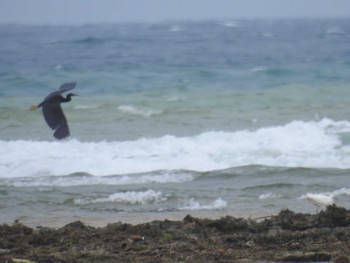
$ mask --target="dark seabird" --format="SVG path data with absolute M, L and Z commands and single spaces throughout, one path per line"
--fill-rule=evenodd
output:
M 51 93 L 39 104 L 37 106 L 33 105 L 30 108 L 31 111 L 41 108 L 46 122 L 50 128 L 54 129 L 54 137 L 58 139 L 63 139 L 69 136 L 70 134 L 66 118 L 63 112 L 60 104 L 62 103 L 71 101 L 72 97 L 78 94 L 71 93 L 67 94 L 66 98 L 62 96 L 62 93 L 69 91 L 75 88 L 77 82 L 71 82 L 69 83 L 63 83 L 58 90 Z

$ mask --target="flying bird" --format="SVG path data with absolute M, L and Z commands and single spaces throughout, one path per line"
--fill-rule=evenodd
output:
M 42 108 L 43 115 L 46 122 L 50 128 L 54 130 L 54 137 L 59 140 L 68 137 L 70 134 L 68 124 L 65 116 L 63 112 L 61 107 L 61 103 L 70 102 L 72 96 L 76 96 L 78 94 L 70 93 L 65 97 L 62 96 L 63 93 L 71 90 L 75 88 L 77 82 L 71 82 L 69 83 L 65 83 L 60 86 L 58 90 L 51 93 L 40 103 L 37 105 L 33 105 L 30 107 L 30 111 L 33 111 L 39 108 Z

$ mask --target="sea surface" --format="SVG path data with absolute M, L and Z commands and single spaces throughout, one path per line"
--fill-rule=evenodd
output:
M 85 218 L 97 221 L 145 221 L 157 218 L 183 217 L 187 214 L 206 216 L 228 215 L 253 217 L 277 213 L 283 208 L 300 212 L 316 212 L 318 208 L 306 200 L 307 193 L 330 195 L 338 206 L 350 207 L 350 19 L 305 19 L 301 20 L 237 20 L 217 21 L 67 26 L 42 26 L 0 25 L 0 221 L 9 223 L 16 220 L 38 223 Z M 40 111 L 27 111 L 31 105 L 40 103 L 44 97 L 64 83 L 73 81 L 78 82 L 74 92 L 80 95 L 62 106 L 69 123 L 71 137 L 62 141 L 55 140 Z

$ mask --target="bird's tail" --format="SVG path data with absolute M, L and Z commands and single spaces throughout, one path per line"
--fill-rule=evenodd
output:
M 39 108 L 38 106 L 34 105 L 32 105 L 29 109 L 29 111 L 33 111 Z

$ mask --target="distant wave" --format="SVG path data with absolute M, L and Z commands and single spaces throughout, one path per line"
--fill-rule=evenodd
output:
M 205 172 L 189 171 L 190 170 L 155 171 L 143 173 L 120 175 L 111 175 L 107 176 L 93 175 L 81 172 L 63 176 L 55 176 L 45 175 L 37 176 L 29 175 L 25 177 L 15 177 L 11 178 L 5 177 L 0 178 L 0 185 L 19 187 L 56 187 L 79 186 L 102 185 L 113 185 L 117 186 L 124 185 L 163 184 L 174 184 L 195 181 L 226 181 L 240 177 L 249 178 L 255 180 L 261 177 L 268 178 L 277 174 L 282 177 L 290 173 L 297 174 L 304 174 L 317 173 L 323 176 L 336 173 L 346 174 L 350 173 L 350 169 L 336 169 L 302 168 L 277 167 L 249 165 L 249 166 L 234 167 L 228 169 Z M 282 189 L 300 188 L 303 184 L 293 183 L 285 183 L 277 181 L 276 183 L 269 183 L 243 187 L 242 190 L 247 191 L 258 191 L 262 192 L 260 199 L 271 198 L 271 196 L 264 196 L 272 189 Z
M 155 183 L 159 184 L 166 183 L 179 183 L 193 180 L 201 174 L 189 171 L 153 171 L 155 172 L 123 175 L 103 176 L 96 176 L 84 173 L 79 173 L 63 176 L 50 176 L 48 175 L 34 176 L 30 174 L 25 177 L 4 178 L 0 178 L 0 185 L 3 185 L 19 187 L 29 187 L 38 186 L 42 187 L 49 186 L 56 186 L 61 187 L 72 186 L 105 185 L 131 185 Z
M 63 176 L 81 172 L 96 176 L 111 175 L 126 175 L 136 173 L 144 173 L 161 170 L 165 171 L 186 170 L 204 172 L 250 165 L 259 165 L 289 167 L 332 168 L 350 168 L 350 147 L 341 140 L 341 133 L 350 132 L 350 121 L 335 121 L 328 119 L 323 119 L 319 121 L 306 122 L 302 121 L 294 121 L 282 126 L 277 126 L 262 128 L 255 130 L 243 130 L 232 132 L 214 131 L 186 137 L 164 136 L 157 138 L 142 138 L 134 141 L 94 142 L 82 142 L 75 140 L 49 142 L 45 141 L 0 141 L 0 178 Z
M 326 34 L 333 35 L 344 35 L 346 34 L 344 30 L 339 27 L 329 27 L 328 29 L 327 27 Z
M 184 27 L 180 25 L 174 25 L 170 27 L 169 30 L 170 32 L 174 32 L 183 31 L 184 29 Z
M 110 39 L 101 38 L 91 37 L 85 37 L 83 38 L 77 39 L 73 41 L 73 43 L 82 44 L 99 44 L 104 42 Z
M 151 190 L 143 191 L 135 191 L 119 192 L 112 194 L 107 197 L 95 198 L 79 198 L 74 200 L 74 203 L 80 205 L 84 205 L 94 203 L 100 203 L 113 202 L 117 203 L 138 204 L 142 204 L 157 203 L 163 201 L 167 199 L 160 191 L 156 191 L 149 189 Z
M 257 66 L 251 69 L 252 72 L 263 72 L 267 70 L 268 70 L 268 68 L 264 66 Z
M 139 115 L 145 117 L 149 117 L 155 115 L 159 115 L 163 113 L 161 110 L 152 109 L 148 108 L 144 108 L 136 107 L 129 105 L 122 105 L 118 107 L 118 110 L 125 113 L 135 115 Z
M 227 20 L 229 21 L 220 22 L 219 25 L 230 28 L 238 27 L 240 25 L 236 22 L 232 21 Z
M 82 110 L 89 109 L 95 109 L 99 107 L 98 105 L 78 105 L 73 107 L 76 109 Z
M 269 193 L 264 193 L 260 195 L 258 199 L 260 200 L 273 199 L 278 198 L 278 195 L 276 193 L 268 192 Z
M 220 197 L 219 198 L 212 202 L 213 203 L 206 204 L 202 204 L 194 199 L 193 197 L 182 205 L 180 205 L 178 209 L 181 210 L 219 210 L 227 207 L 227 202 Z

